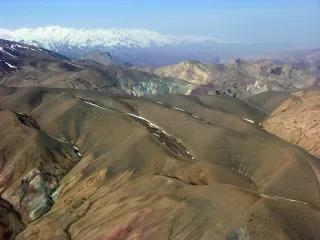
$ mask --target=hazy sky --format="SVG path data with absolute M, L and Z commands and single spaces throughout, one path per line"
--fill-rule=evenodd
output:
M 143 28 L 158 31 L 162 33 L 182 35 L 197 35 L 215 37 L 230 42 L 246 42 L 250 43 L 283 42 L 305 45 L 320 45 L 320 0 L 76 0 L 0 0 L 0 27 L 5 28 L 35 27 L 40 26 L 55 25 L 71 27 L 94 28 L 108 28 L 112 27 L 131 28 Z

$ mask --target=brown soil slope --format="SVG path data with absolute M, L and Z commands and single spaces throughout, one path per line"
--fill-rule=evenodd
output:
M 320 232 L 319 161 L 299 148 L 263 131 L 258 125 L 266 113 L 245 102 L 219 97 L 156 96 L 143 99 L 108 96 L 100 93 L 70 90 L 2 88 L 0 92 L 0 127 L 1 177 L 0 182 L 1 198 L 8 203 L 19 218 L 19 226 L 25 225 L 24 230 L 15 228 L 16 224 L 3 224 L 5 232 L 21 231 L 15 239 L 21 240 L 30 239 L 122 240 L 127 239 L 204 239 L 318 239 Z
M 320 88 L 296 92 L 292 94 L 290 98 L 285 101 L 273 111 L 271 115 L 263 124 L 266 130 L 288 141 L 298 145 L 314 155 L 320 157 Z

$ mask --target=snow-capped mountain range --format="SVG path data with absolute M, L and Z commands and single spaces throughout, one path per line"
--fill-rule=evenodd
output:
M 0 39 L 4 39 L 36 46 L 47 49 L 72 58 L 90 59 L 105 64 L 112 63 L 117 65 L 121 64 L 145 67 L 156 67 L 174 64 L 182 61 L 191 60 L 196 60 L 208 63 L 212 63 L 225 62 L 234 58 L 248 58 L 266 56 L 285 51 L 294 50 L 291 45 L 273 44 L 246 44 L 234 42 L 227 42 L 211 37 L 170 35 L 143 29 L 127 29 L 123 28 L 97 29 L 72 28 L 56 26 L 47 26 L 43 27 L 11 29 L 0 28 Z
M 67 46 L 71 48 L 73 47 L 78 48 L 94 48 L 98 47 L 109 48 L 142 48 L 175 45 L 195 43 L 216 42 L 219 40 L 207 37 L 187 36 L 164 35 L 154 31 L 139 29 L 80 29 L 55 26 L 46 26 L 48 27 L 27 28 L 23 28 L 12 30 L 0 28 L 0 38 L 35 45 L 53 50 L 59 50 L 59 48 Z

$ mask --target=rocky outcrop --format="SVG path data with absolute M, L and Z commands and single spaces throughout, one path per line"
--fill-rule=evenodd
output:
M 33 128 L 37 130 L 40 130 L 40 128 L 36 121 L 32 116 L 28 116 L 27 114 L 16 113 L 16 115 L 20 122 L 25 126 L 29 128 Z
M 291 60 L 284 61 L 268 59 L 264 59 L 255 61 L 247 61 L 238 59 L 224 64 L 206 64 L 196 61 L 188 61 L 169 66 L 162 67 L 154 69 L 152 72 L 160 76 L 171 77 L 184 80 L 190 83 L 191 94 L 198 95 L 208 94 L 211 95 L 227 95 L 242 98 L 268 91 L 289 91 L 299 89 L 316 85 L 318 74 L 316 70 L 318 66 L 316 62 L 309 63 L 306 57 L 305 64 L 302 66 Z
M 57 179 L 51 176 L 46 177 L 37 169 L 31 171 L 21 180 L 21 184 L 17 191 L 20 196 L 20 203 L 19 210 L 24 212 L 24 211 L 28 213 L 28 221 L 32 221 L 40 217 L 48 211 L 49 211 L 54 202 L 51 197 L 53 192 L 57 189 L 58 185 Z
M 164 67 L 161 67 L 154 70 L 154 73 L 158 75 L 169 77 L 173 77 L 173 76 L 178 79 L 182 79 L 191 83 L 198 85 L 202 85 L 207 84 L 211 82 L 213 76 L 211 74 L 210 67 L 212 66 L 203 64 L 201 62 L 195 61 L 185 61 L 187 62 L 182 62 L 178 64 Z
M 49 211 L 54 202 L 52 199 L 52 194 L 58 187 L 58 183 L 62 178 L 70 169 L 74 165 L 79 161 L 79 157 L 75 151 L 72 145 L 50 136 L 43 132 L 35 119 L 27 114 L 17 113 L 6 110 L 0 112 L 1 121 L 0 124 L 0 173 L 0 190 L 1 198 L 10 203 L 15 210 L 21 215 L 21 219 L 25 224 L 29 222 L 33 221 Z

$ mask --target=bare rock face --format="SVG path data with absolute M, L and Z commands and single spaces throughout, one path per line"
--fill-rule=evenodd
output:
M 10 203 L 14 209 L 20 213 L 22 222 L 27 223 L 38 218 L 48 211 L 54 203 L 51 197 L 54 190 L 58 188 L 58 182 L 79 159 L 71 144 L 65 143 L 52 137 L 41 131 L 35 119 L 24 114 L 20 114 L 6 110 L 7 111 L 0 111 L 1 122 L 0 120 L 0 138 L 2 139 L 0 145 L 0 186 L 1 198 Z
M 20 188 L 18 190 L 21 195 L 20 208 L 25 208 L 26 212 L 28 212 L 28 220 L 32 221 L 40 217 L 44 214 L 50 209 L 53 204 L 53 200 L 52 200 L 51 196 L 54 190 L 58 189 L 58 184 L 56 179 L 52 177 L 47 176 L 47 178 L 44 177 L 42 173 L 38 170 L 34 170 L 30 172 L 22 179 Z
M 271 115 L 264 121 L 263 125 L 266 130 L 280 137 L 305 149 L 310 153 L 320 158 L 320 88 L 310 89 L 312 90 L 301 91 L 293 93 L 291 97 L 285 101 L 273 111 Z
M 16 224 L 9 224 L 6 217 L 0 225 L 0 235 L 11 231 L 17 240 L 123 240 L 128 239 L 151 240 L 174 239 L 206 240 L 217 239 L 303 239 L 318 240 L 320 233 L 320 204 L 318 176 L 320 172 L 320 164 L 318 159 L 292 144 L 263 131 L 259 123 L 268 115 L 261 107 L 253 104 L 257 99 L 248 102 L 224 96 L 210 96 L 192 97 L 175 95 L 140 98 L 112 96 L 96 92 L 55 89 L 19 88 L 0 88 L 0 195 L 16 218 Z M 16 113 L 24 114 L 23 120 L 19 119 Z
M 199 85 L 203 84 L 207 84 L 211 81 L 212 77 L 209 72 L 207 68 L 208 66 L 205 65 L 200 62 L 194 61 L 185 61 L 187 62 L 182 62 L 178 64 L 164 67 L 157 68 L 154 72 L 159 75 L 170 77 L 176 77 L 176 78 L 185 80 Z
M 269 91 L 289 91 L 317 85 L 318 72 L 317 71 L 318 64 L 315 62 L 309 63 L 307 57 L 305 62 L 300 63 L 287 59 L 284 61 L 268 59 L 264 59 L 252 61 L 246 61 L 239 59 L 223 64 L 207 64 L 196 61 L 188 61 L 154 69 L 152 72 L 160 76 L 171 77 L 184 80 L 190 83 L 189 87 L 193 95 L 209 94 L 210 95 L 227 95 L 242 98 Z

